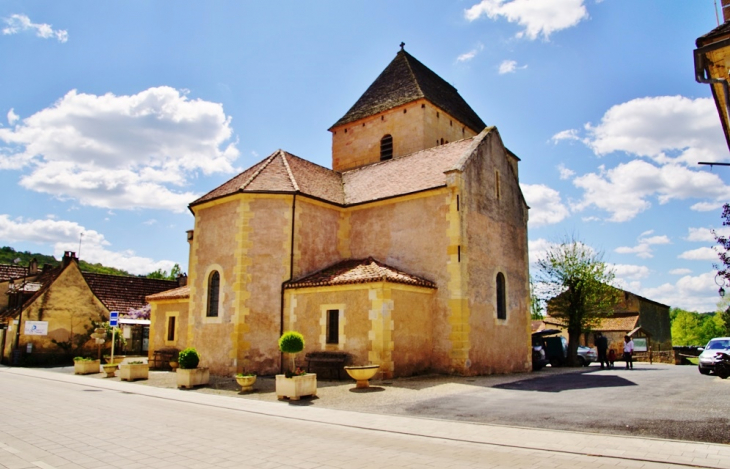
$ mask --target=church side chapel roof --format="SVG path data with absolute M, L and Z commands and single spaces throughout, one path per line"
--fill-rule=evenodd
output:
M 407 52 L 402 49 L 391 62 L 343 117 L 338 120 L 330 129 L 364 118 L 371 116 L 418 99 L 424 98 L 445 111 L 477 133 L 482 131 L 486 125 L 460 95 L 455 88 Z
M 130 309 L 137 309 L 143 307 L 146 303 L 145 297 L 153 294 L 172 289 L 178 286 L 178 282 L 173 280 L 152 279 L 141 277 L 131 277 L 82 272 L 83 277 L 96 297 L 111 311 L 119 311 L 122 315 Z
M 405 284 L 436 289 L 436 284 L 430 281 L 404 272 L 371 258 L 366 259 L 353 259 L 340 262 L 315 273 L 299 279 L 290 281 L 284 285 L 286 289 L 351 284 L 369 283 L 385 281 L 393 283 Z
M 297 192 L 342 206 L 368 202 L 445 186 L 446 182 L 445 172 L 455 168 L 461 160 L 470 154 L 474 145 L 488 133 L 489 129 L 485 129 L 477 136 L 434 147 L 397 158 L 365 166 L 341 173 L 317 165 L 282 150 L 278 150 L 268 157 L 192 203 L 190 207 L 240 192 L 293 193 Z
M 165 291 L 146 296 L 146 301 L 156 301 L 165 300 L 180 299 L 189 298 L 190 294 L 190 289 L 188 285 Z

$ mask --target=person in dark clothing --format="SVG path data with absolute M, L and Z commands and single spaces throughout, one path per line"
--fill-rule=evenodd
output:
M 608 344 L 608 340 L 600 332 L 595 335 L 594 343 L 597 349 L 598 359 L 600 363 L 602 369 L 604 369 L 604 362 L 606 368 L 610 368 L 610 364 L 607 357 Z

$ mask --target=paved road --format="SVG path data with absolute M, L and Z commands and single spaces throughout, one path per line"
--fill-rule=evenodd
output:
M 0 368 L 0 393 L 3 397 L 3 408 L 0 420 L 0 467 L 17 469 L 30 468 L 198 468 L 221 467 L 274 468 L 405 468 L 426 467 L 575 468 L 579 467 L 604 468 L 628 467 L 659 468 L 696 467 L 730 467 L 730 446 L 609 436 L 441 421 L 409 417 L 368 414 L 264 402 L 65 375 L 39 370 Z

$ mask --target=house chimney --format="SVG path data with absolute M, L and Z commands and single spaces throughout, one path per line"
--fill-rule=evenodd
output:
M 181 287 L 186 286 L 187 284 L 188 277 L 187 274 L 179 274 L 177 277 L 178 286 Z
M 76 253 L 71 251 L 66 251 L 65 250 L 61 265 L 63 269 L 64 268 L 68 266 L 72 260 L 78 263 L 78 259 L 76 257 Z
M 29 264 L 29 266 L 28 271 L 29 275 L 36 275 L 38 272 L 38 263 L 36 258 L 32 258 Z
M 730 0 L 721 0 L 722 9 L 723 17 L 723 21 L 726 22 L 730 21 Z

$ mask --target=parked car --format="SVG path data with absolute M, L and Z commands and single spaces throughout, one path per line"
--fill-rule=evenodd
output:
M 714 338 L 709 341 L 699 356 L 699 362 L 698 369 L 700 373 L 706 375 L 715 371 L 716 364 L 719 362 L 720 358 L 718 355 L 719 352 L 730 353 L 730 337 L 723 337 L 719 338 Z
M 565 337 L 558 335 L 562 331 L 555 329 L 546 329 L 532 334 L 532 344 L 533 370 L 538 370 L 545 366 L 549 363 L 552 367 L 564 366 L 567 362 L 568 346 L 568 342 Z M 587 366 L 591 363 L 597 360 L 597 354 L 595 350 L 591 348 L 579 345 L 577 358 L 580 366 Z

